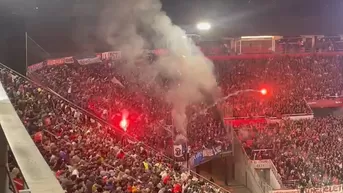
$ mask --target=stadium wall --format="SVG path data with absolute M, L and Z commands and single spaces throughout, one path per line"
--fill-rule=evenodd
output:
M 274 174 L 271 169 L 268 170 L 269 178 L 269 182 L 270 186 L 274 189 L 281 189 L 281 187 L 280 183 L 279 183 L 277 178 Z
M 250 161 L 251 165 L 251 167 L 255 169 L 256 170 L 262 170 L 267 171 L 267 173 L 264 177 L 264 178 L 273 189 L 281 189 L 282 187 L 282 182 L 281 177 L 278 173 L 276 168 L 272 161 L 273 160 L 267 159 L 263 160 L 252 160 Z
M 220 181 L 225 183 L 226 185 L 234 180 L 234 161 L 232 156 L 227 156 L 225 157 L 219 157 L 212 159 L 211 160 L 196 167 L 195 170 L 197 173 L 208 178 L 209 179 L 212 177 L 215 181 L 216 182 Z
M 233 137 L 234 159 L 234 179 L 240 183 L 241 184 L 245 185 L 251 192 L 256 193 L 266 193 L 272 190 L 272 187 L 267 184 L 266 182 L 262 181 L 257 173 L 253 167 L 252 168 L 250 162 L 249 164 L 249 159 L 245 151 L 242 146 L 242 145 L 234 131 L 233 133 L 234 137 Z

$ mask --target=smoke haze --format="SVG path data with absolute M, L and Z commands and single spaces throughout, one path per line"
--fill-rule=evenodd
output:
M 151 77 L 156 76 L 156 73 L 162 73 L 167 75 L 173 79 L 177 79 L 177 83 L 171 86 L 164 96 L 167 102 L 173 105 L 172 115 L 175 127 L 178 133 L 176 141 L 183 143 L 187 137 L 186 124 L 187 126 L 186 108 L 189 104 L 198 102 L 204 98 L 199 89 L 200 88 L 210 93 L 217 85 L 213 70 L 213 65 L 199 50 L 190 39 L 184 38 L 186 35 L 182 29 L 172 23 L 169 17 L 161 10 L 162 4 L 157 0 L 108 0 L 103 11 L 100 22 L 98 37 L 102 37 L 111 46 L 113 50 L 121 50 L 122 56 L 129 62 L 125 67 L 130 70 L 137 70 L 133 64 L 135 60 L 141 56 L 146 46 L 152 44 L 156 47 L 164 46 L 170 53 L 164 56 L 160 56 L 154 63 L 154 70 L 139 69 L 145 72 L 140 81 L 151 82 Z M 194 51 L 198 54 L 194 57 Z

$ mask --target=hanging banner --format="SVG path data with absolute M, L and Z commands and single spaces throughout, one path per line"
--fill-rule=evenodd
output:
M 343 193 L 342 186 L 342 184 L 338 185 L 325 186 L 320 188 L 311 188 L 305 189 L 304 193 Z
M 306 193 L 343 193 L 342 186 L 342 184 L 338 185 L 325 186 L 320 188 L 305 188 L 303 192 Z M 300 189 L 294 189 L 292 190 L 275 190 L 269 192 L 271 193 L 299 193 L 301 192 Z
M 63 65 L 65 61 L 64 62 L 64 58 L 59 58 L 57 59 L 51 59 L 47 60 L 46 64 L 48 65 L 46 66 L 52 66 Z
M 105 52 L 101 54 L 101 59 L 104 60 L 117 60 L 121 59 L 121 51 L 113 51 L 109 52 Z
M 73 64 L 74 62 L 74 61 L 73 57 L 69 56 L 71 57 L 65 57 L 64 59 L 64 63 L 67 64 Z
M 206 157 L 210 157 L 214 155 L 214 151 L 211 149 L 204 149 L 203 152 L 203 156 Z
M 183 157 L 182 145 L 174 145 L 174 150 L 173 148 L 174 152 L 173 150 L 174 153 L 174 157 L 176 158 L 180 158 Z
M 92 64 L 99 63 L 103 62 L 99 59 L 101 58 L 95 57 L 93 58 L 89 58 L 81 59 L 77 60 L 80 65 L 87 65 Z
M 38 62 L 40 63 L 33 64 L 29 66 L 28 65 L 27 74 L 29 74 L 38 70 L 42 68 L 43 66 L 43 62 Z
M 194 166 L 199 165 L 204 161 L 204 156 L 202 151 L 201 151 L 197 153 L 196 153 L 194 157 L 193 158 L 193 162 Z
M 274 190 L 269 192 L 272 193 L 300 193 L 300 190 L 298 189 L 293 189 L 289 190 L 285 189 L 287 190 Z
M 250 160 L 250 161 L 252 165 L 255 169 L 270 169 L 271 167 L 270 160 Z

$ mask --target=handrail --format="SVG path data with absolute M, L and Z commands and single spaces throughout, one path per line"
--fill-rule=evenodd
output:
M 84 113 L 101 122 L 117 130 L 122 134 L 131 138 L 136 141 L 137 141 L 135 138 L 127 133 L 124 132 L 113 125 L 104 120 L 100 118 L 94 114 L 80 107 L 74 103 L 66 99 L 48 87 L 45 86 L 39 83 L 35 82 L 29 78 L 24 76 L 12 69 L 0 63 L 0 67 L 1 66 L 30 82 L 36 85 L 53 94 L 61 99 L 66 102 L 73 105 L 76 108 Z M 198 176 L 203 179 L 207 182 L 219 189 L 228 193 L 230 193 L 231 192 L 210 181 L 204 177 L 198 174 L 195 174 Z M 143 143 L 144 145 L 153 151 L 157 152 L 161 152 L 151 147 L 145 143 Z M 169 160 L 173 160 L 171 158 L 163 154 L 162 155 L 162 156 Z M 195 173 L 191 171 L 193 174 Z

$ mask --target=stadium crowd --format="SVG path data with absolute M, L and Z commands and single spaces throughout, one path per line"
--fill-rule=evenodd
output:
M 215 191 L 207 182 L 197 179 L 186 173 L 177 165 L 161 154 L 147 148 L 143 143 L 161 149 L 166 149 L 173 140 L 170 113 L 171 107 L 153 93 L 149 86 L 141 83 L 134 72 L 130 74 L 122 74 L 115 66 L 106 63 L 94 65 L 63 65 L 44 68 L 36 72 L 41 82 L 80 107 L 91 111 L 99 117 L 119 126 L 123 115 L 129 112 L 130 128 L 125 132 L 115 132 L 106 125 L 97 124 L 67 105 L 63 100 L 19 77 L 15 77 L 4 70 L 1 71 L 1 80 L 6 86 L 7 91 L 30 134 L 34 135 L 38 146 L 64 187 L 70 192 L 102 192 L 110 187 L 119 192 L 125 190 L 135 192 L 137 188 L 144 192 L 156 192 L 170 189 L 174 192 L 180 192 L 180 186 L 183 192 L 194 192 L 196 188 L 211 192 Z M 291 57 L 287 56 L 264 59 L 251 59 L 220 61 L 215 62 L 215 70 L 220 87 L 225 96 L 240 90 L 267 88 L 269 92 L 265 97 L 255 92 L 246 92 L 230 97 L 223 106 L 231 109 L 231 117 L 248 117 L 263 116 L 280 117 L 285 114 L 312 113 L 305 101 L 309 99 L 320 99 L 329 96 L 342 96 L 342 56 L 331 56 Z M 272 159 L 284 181 L 295 181 L 311 186 L 319 186 L 324 184 L 341 183 L 343 179 L 340 148 L 342 139 L 340 137 L 343 120 L 339 118 L 328 117 L 309 120 L 286 121 L 270 124 L 250 124 L 237 127 L 237 131 L 251 159 Z M 222 127 L 212 111 L 208 111 L 190 120 L 188 126 L 189 152 L 195 151 L 204 146 L 208 148 L 220 145 L 226 149 L 230 143 L 224 129 L 217 129 Z M 204 104 L 189 108 L 189 115 L 199 111 Z M 139 176 L 138 180 L 131 176 Z
M 171 110 L 171 106 L 165 102 L 161 94 L 155 94 L 149 85 L 145 85 L 140 82 L 138 72 L 131 72 L 124 75 L 120 73 L 108 65 L 100 65 L 76 66 L 71 65 L 67 66 L 60 66 L 49 68 L 44 68 L 38 72 L 42 77 L 41 82 L 72 102 L 86 109 L 91 111 L 99 117 L 107 120 L 115 126 L 119 126 L 123 115 L 123 111 L 129 113 L 128 118 L 130 125 L 128 131 L 137 137 L 145 136 L 151 138 L 158 136 L 154 141 L 161 141 L 159 135 L 149 135 L 156 133 L 162 127 L 171 141 L 171 138 L 177 134 L 170 125 L 172 125 Z M 187 136 L 190 154 L 204 147 L 209 148 L 222 146 L 222 149 L 227 149 L 230 144 L 230 142 L 224 133 L 226 132 L 219 120 L 215 118 L 215 113 L 210 109 L 203 113 L 199 113 L 199 109 L 207 106 L 203 104 L 198 104 L 188 108 L 188 115 L 189 119 Z M 141 133 L 137 133 L 137 127 L 145 129 Z M 139 139 L 145 141 L 153 141 L 146 139 Z M 149 144 L 153 147 L 157 144 Z M 196 111 L 198 115 L 193 116 Z M 162 83 L 167 80 L 161 80 Z M 165 146 L 160 149 L 165 149 Z
M 101 123 L 74 109 L 71 105 L 52 93 L 13 73 L 6 69 L 0 69 L 0 79 L 19 116 L 42 154 L 66 192 L 75 193 L 144 192 L 175 193 L 214 192 L 223 192 L 219 188 L 192 173 L 187 172 L 177 163 L 150 148 L 121 130 L 114 130 L 106 124 Z M 18 175 L 18 171 L 14 170 L 14 174 Z M 149 136 L 155 136 L 152 132 Z M 156 135 L 160 137 L 164 135 Z
M 237 128 L 237 132 L 247 152 L 252 159 L 260 160 L 261 159 L 271 159 L 276 167 L 285 185 L 289 185 L 293 186 L 301 185 L 309 187 L 317 187 L 334 184 L 341 184 L 343 181 L 343 175 L 342 171 L 343 165 L 342 159 L 343 155 L 340 149 L 343 147 L 342 134 L 343 119 L 331 116 L 330 117 L 300 120 L 296 121 L 287 120 L 278 123 L 241 125 Z
M 215 64 L 218 72 L 219 83 L 225 95 L 232 93 L 239 90 L 252 89 L 258 90 L 265 87 L 269 90 L 268 96 L 262 96 L 257 93 L 244 93 L 239 95 L 228 100 L 228 106 L 233 106 L 233 117 L 240 117 L 263 116 L 274 117 L 278 117 L 284 114 L 289 114 L 310 113 L 311 109 L 307 105 L 305 99 L 320 99 L 326 96 L 340 96 L 343 88 L 342 80 L 342 57 L 338 56 L 332 57 L 313 56 L 311 57 L 277 57 L 265 59 L 253 59 L 233 60 L 228 62 L 224 61 Z
M 305 99 L 318 99 L 327 96 L 334 96 L 341 95 L 342 85 L 343 80 L 341 63 L 343 57 L 327 57 L 316 56 L 312 57 L 278 57 L 266 59 L 255 59 L 220 61 L 215 63 L 216 70 L 220 86 L 225 96 L 240 90 L 253 89 L 258 90 L 266 86 L 270 93 L 266 96 L 251 92 L 242 93 L 236 96 L 230 97 L 227 101 L 226 107 L 233 108 L 231 111 L 233 117 L 244 117 L 267 116 L 279 117 L 284 114 L 288 114 L 311 113 L 311 109 L 307 105 Z M 129 78 L 117 72 L 115 68 L 105 65 L 83 66 L 72 66 L 70 65 L 45 68 L 37 72 L 39 77 L 43 77 L 42 82 L 53 89 L 58 93 L 84 108 L 88 108 L 95 112 L 100 116 L 109 115 L 114 115 L 119 109 L 132 107 L 136 111 L 141 111 L 144 119 L 149 123 L 153 120 L 158 120 L 170 116 L 170 108 L 162 100 L 147 94 L 149 92 L 153 92 L 145 85 L 137 84 L 138 80 L 133 80 L 134 75 L 131 74 Z M 113 81 L 113 77 L 116 77 L 115 81 L 119 81 L 120 85 L 130 87 L 124 89 L 120 86 L 115 87 Z
M 267 88 L 269 92 L 267 96 L 262 96 L 255 92 L 246 92 L 229 98 L 224 106 L 226 108 L 231 108 L 231 116 L 238 117 L 254 117 L 258 116 L 279 117 L 285 114 L 307 114 L 312 112 L 305 100 L 320 99 L 330 96 L 341 96 L 343 83 L 342 70 L 342 56 L 327 57 L 314 55 L 310 57 L 277 57 L 265 59 L 251 59 L 220 61 L 215 62 L 216 73 L 220 87 L 225 95 L 241 90 Z M 317 186 L 322 184 L 339 183 L 343 178 L 341 171 L 342 166 L 339 150 L 340 145 L 339 130 L 342 120 L 330 117 L 319 119 L 300 121 L 289 121 L 273 124 L 250 125 L 247 134 L 240 127 L 240 136 L 252 158 L 258 159 L 270 157 L 278 169 L 283 181 L 295 181 L 309 185 Z M 149 89 L 128 78 L 121 75 L 112 67 L 105 65 L 74 66 L 70 65 L 45 68 L 37 72 L 45 84 L 75 103 L 96 113 L 102 118 L 118 113 L 118 109 L 133 107 L 129 110 L 144 112 L 145 123 L 151 123 L 155 120 L 162 120 L 168 118 L 168 105 L 148 96 Z M 200 147 L 208 139 L 219 140 L 220 132 L 215 129 L 218 125 L 212 121 L 206 121 L 210 116 L 205 116 L 197 122 L 204 126 L 193 125 L 189 132 L 191 144 L 195 147 Z M 263 154 L 254 154 L 256 149 L 269 149 Z M 313 143 L 315 139 L 319 143 Z M 129 87 L 133 89 L 122 89 Z M 114 83 L 120 86 L 115 87 Z

